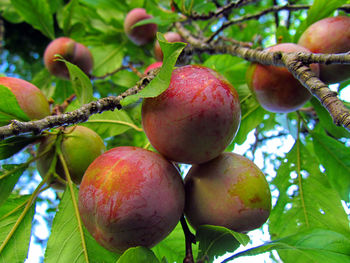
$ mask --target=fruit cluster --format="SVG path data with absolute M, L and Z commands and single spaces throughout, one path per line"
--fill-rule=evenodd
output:
M 106 152 L 104 143 L 97 133 L 84 126 L 76 126 L 60 129 L 42 138 L 38 150 L 37 168 L 43 178 L 52 174 L 51 185 L 58 189 L 63 188 L 68 173 L 74 183 L 80 185 L 79 196 L 79 210 L 86 228 L 100 244 L 110 250 L 120 253 L 133 246 L 152 247 L 168 235 L 176 225 L 183 214 L 195 230 L 206 224 L 223 226 L 238 232 L 246 232 L 259 227 L 268 219 L 271 208 L 271 194 L 265 176 L 253 162 L 242 156 L 224 151 L 234 138 L 240 125 L 241 113 L 239 97 L 233 86 L 222 76 L 212 69 L 197 64 L 174 68 L 169 87 L 157 97 L 144 99 L 142 105 L 142 126 L 151 144 L 158 153 L 140 148 L 128 146 L 113 148 Z M 247 72 L 248 84 L 262 106 L 269 111 L 286 113 L 300 109 L 312 95 L 284 68 L 253 63 Z M 347 40 L 350 35 L 350 18 L 346 17 L 325 18 L 310 26 L 301 37 L 298 44 L 286 43 L 269 47 L 265 51 L 332 53 L 349 52 L 350 42 L 341 37 L 327 38 L 325 34 L 332 31 L 335 36 L 345 35 Z M 69 79 L 69 73 L 65 64 L 56 58 L 56 54 L 76 65 L 88 75 L 93 67 L 92 55 L 87 47 L 67 37 L 60 37 L 49 44 L 44 53 L 44 62 L 49 72 L 60 78 Z M 50 115 L 50 106 L 43 93 L 31 83 L 16 78 L 0 77 L 0 84 L 9 89 L 17 99 L 18 105 L 30 119 L 40 119 Z M 152 23 L 135 26 L 140 21 L 153 18 L 143 8 L 136 8 L 128 13 L 125 19 L 124 30 L 129 39 L 136 45 L 144 45 L 153 41 L 157 30 L 157 25 Z M 311 70 L 326 83 L 342 81 L 349 77 L 348 67 L 310 65 Z M 157 61 L 146 69 L 145 73 L 162 65 L 163 53 L 157 40 L 154 45 L 154 54 Z M 176 32 L 167 32 L 164 36 L 168 42 L 184 41 Z M 193 165 L 183 181 L 177 163 Z M 322 45 L 325 38 L 329 45 Z M 58 152 L 64 161 L 56 156 Z
M 236 154 L 223 152 L 233 139 L 239 127 L 241 115 L 238 94 L 229 82 L 213 70 L 202 66 L 191 65 L 176 68 L 173 72 L 169 86 L 166 91 L 154 98 L 144 99 L 142 107 L 142 125 L 151 144 L 159 153 L 135 147 L 119 147 L 111 149 L 100 156 L 87 168 L 81 183 L 79 193 L 79 208 L 82 219 L 86 227 L 96 240 L 107 249 L 120 253 L 133 246 L 142 246 L 151 247 L 158 243 L 172 231 L 184 213 L 190 224 L 197 230 L 199 226 L 207 224 L 223 226 L 239 232 L 245 232 L 261 226 L 268 218 L 271 207 L 271 197 L 269 187 L 264 175 L 250 160 Z M 193 165 L 183 183 L 179 170 L 174 163 L 185 163 Z

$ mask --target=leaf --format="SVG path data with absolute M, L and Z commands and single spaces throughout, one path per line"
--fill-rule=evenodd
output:
M 311 102 L 319 118 L 321 126 L 329 133 L 337 138 L 345 137 L 348 138 L 350 137 L 350 134 L 344 127 L 335 125 L 329 113 L 328 112 L 320 103 L 316 98 L 311 98 Z
M 16 119 L 22 121 L 27 121 L 31 120 L 29 118 L 23 111 L 20 107 L 17 100 L 15 96 L 10 90 L 10 89 L 2 85 L 0 85 L 0 98 L 1 96 L 0 105 L 0 126 L 7 125 L 11 120 Z
M 302 263 L 306 262 L 315 263 L 340 263 L 338 262 L 346 263 L 350 262 L 350 241 L 348 237 L 340 233 L 329 230 L 321 229 L 309 229 L 302 232 L 291 235 L 284 238 L 267 243 L 261 246 L 257 247 L 238 253 L 227 259 L 224 262 L 235 259 L 242 256 L 250 256 L 255 255 L 269 251 L 276 250 L 280 253 L 288 253 L 291 259 L 295 258 L 300 260 L 292 260 L 289 262 L 295 262 Z
M 237 87 L 237 92 L 238 92 L 241 104 L 241 121 L 239 129 L 235 138 L 232 144 L 236 143 L 239 144 L 243 144 L 245 141 L 249 132 L 256 128 L 264 119 L 264 116 L 268 113 L 260 105 L 247 86 L 248 85 L 241 85 Z
M 116 84 L 125 87 L 129 87 L 127 88 L 134 86 L 139 79 L 139 77 L 133 72 L 126 70 L 121 70 L 116 74 L 112 76 L 112 81 Z
M 55 38 L 53 22 L 53 17 L 50 11 L 50 7 L 47 0 L 11 0 L 12 5 L 14 6 L 16 10 L 23 18 L 27 23 L 31 24 L 34 28 L 39 30 L 45 35 L 51 39 Z
M 349 203 L 350 199 L 350 152 L 348 147 L 336 140 L 328 136 L 319 133 L 313 132 L 312 136 L 314 144 L 314 148 L 321 163 L 325 169 L 327 177 L 330 183 L 339 193 L 342 199 Z
M 69 70 L 70 78 L 75 95 L 76 93 L 77 99 L 81 105 L 86 104 L 94 100 L 93 94 L 93 90 L 92 85 L 90 80 L 84 72 L 77 66 L 63 59 L 59 59 L 59 60 L 64 62 Z
M 133 122 L 127 113 L 123 110 L 117 110 L 115 111 L 106 111 L 100 114 L 96 114 L 91 116 L 87 122 L 81 123 L 81 125 L 85 126 L 90 128 L 99 134 L 103 138 L 115 136 L 123 133 L 131 128 L 137 129 L 138 131 L 142 131 L 142 128 L 137 127 Z
M 152 250 L 155 254 L 159 260 L 163 260 L 164 256 L 168 262 L 182 262 L 185 256 L 185 240 L 183 231 L 180 223 L 178 223 L 174 230 L 163 240 L 154 247 L 153 246 Z M 196 253 L 196 251 L 193 252 Z
M 350 236 L 349 222 L 340 200 L 339 195 L 329 184 L 327 177 L 321 173 L 316 156 L 312 156 L 304 146 L 305 145 L 296 143 L 292 149 L 287 155 L 277 171 L 277 175 L 272 182 L 279 194 L 277 202 L 272 211 L 269 220 L 269 232 L 272 240 L 277 239 L 291 235 L 312 228 L 320 228 L 337 232 Z M 303 262 L 302 258 L 288 257 L 281 254 L 280 255 L 284 262 Z M 297 175 L 300 166 L 300 176 Z
M 137 263 L 159 263 L 159 261 L 152 251 L 153 250 L 147 249 L 149 248 L 142 247 L 138 246 L 140 247 L 136 247 L 130 248 L 124 252 L 118 260 L 117 263 L 128 263 L 132 262 Z
M 2 171 L 0 171 L 0 177 L 4 175 L 5 173 L 9 173 L 4 178 L 0 179 L 0 206 L 3 204 L 10 195 L 19 178 L 23 173 L 26 170 L 27 166 L 11 164 L 6 164 L 2 165 Z
M 178 57 L 186 45 L 185 43 L 179 42 L 172 43 L 166 42 L 163 35 L 157 32 L 157 38 L 159 42 L 164 55 L 163 64 L 159 72 L 151 82 L 142 90 L 138 93 L 134 95 L 124 98 L 121 102 L 122 105 L 125 106 L 136 101 L 140 98 L 156 97 L 157 96 L 167 89 L 170 83 L 171 75 L 176 62 Z
M 65 6 L 63 11 L 62 14 L 62 26 L 61 26 L 63 29 L 64 35 L 70 35 L 70 31 L 72 22 L 72 18 L 75 10 L 78 5 L 78 0 L 72 0 Z
M 29 136 L 15 136 L 17 137 L 13 137 L 0 141 L 0 160 L 2 160 L 10 157 L 21 150 L 28 145 L 36 141 L 39 137 L 35 136 L 27 137 Z
M 69 190 L 67 188 L 58 207 L 58 210 L 53 221 L 51 233 L 49 238 L 45 255 L 45 262 L 57 262 L 57 258 L 61 262 L 86 262 L 84 256 L 84 251 L 78 225 L 78 221 L 75 215 L 74 208 Z M 118 256 L 112 252 L 108 251 L 99 245 L 84 228 L 84 236 L 86 244 L 88 256 L 91 263 L 100 262 L 102 258 L 104 262 L 115 262 Z M 76 188 L 74 188 L 76 197 L 78 192 Z
M 222 75 L 226 77 L 227 79 L 234 87 L 238 92 L 238 86 L 246 83 L 246 72 L 248 64 L 247 61 L 243 60 L 243 59 L 226 54 L 220 55 L 212 55 L 205 61 L 203 65 L 207 67 L 211 68 L 217 71 Z
M 94 75 L 98 76 L 102 76 L 108 73 L 112 72 L 120 67 L 121 67 L 124 55 L 123 49 L 125 44 L 126 43 L 122 43 L 118 45 L 116 44 L 110 44 L 102 46 L 92 48 L 91 51 L 92 52 L 95 63 L 94 68 Z
M 238 248 L 241 244 L 245 246 L 249 243 L 249 238 L 247 235 L 235 232 L 224 227 L 208 225 L 205 225 L 198 228 L 196 235 L 196 240 L 199 241 L 199 250 L 198 259 L 204 258 L 208 258 L 211 263 L 215 257 L 222 256 L 228 252 L 232 252 Z
M 4 248 L 1 252 L 0 257 L 0 263 L 23 263 L 27 257 L 32 225 L 32 223 L 35 207 L 33 204 L 30 209 L 26 214 L 16 230 Z M 22 208 L 30 196 L 22 196 L 20 197 L 12 197 L 7 200 L 0 208 L 0 244 L 4 243 L 6 237 L 14 226 L 18 218 L 23 210 Z

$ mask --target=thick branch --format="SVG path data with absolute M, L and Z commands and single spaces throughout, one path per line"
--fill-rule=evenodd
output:
M 120 103 L 122 99 L 126 97 L 137 93 L 143 89 L 150 81 L 155 76 L 150 74 L 144 77 L 133 87 L 129 89 L 123 93 L 117 96 L 111 96 L 94 101 L 84 105 L 80 108 L 74 111 L 62 114 L 61 115 L 49 116 L 43 119 L 35 121 L 21 122 L 13 119 L 12 123 L 6 126 L 0 127 L 0 137 L 1 139 L 22 133 L 31 132 L 38 134 L 44 130 L 51 128 L 83 122 L 87 121 L 90 115 L 110 110 L 119 109 L 123 108 Z
M 310 69 L 308 65 L 312 63 L 335 64 L 350 64 L 350 53 L 338 54 L 311 54 L 300 52 L 285 53 L 281 52 L 269 52 L 256 50 L 236 45 L 210 44 L 202 42 L 198 40 L 191 42 L 191 38 L 185 38 L 191 34 L 188 30 L 183 27 L 180 23 L 176 23 L 176 27 L 179 33 L 191 44 L 188 48 L 192 48 L 195 52 L 206 52 L 212 54 L 229 54 L 240 57 L 248 61 L 255 62 L 266 65 L 271 65 L 285 67 L 317 98 L 328 111 L 332 117 L 335 124 L 338 125 L 342 125 L 350 131 L 350 112 L 338 98 L 336 93 L 331 91 Z

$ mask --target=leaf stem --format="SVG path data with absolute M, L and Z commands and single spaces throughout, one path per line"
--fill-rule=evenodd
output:
M 82 245 L 84 253 L 85 261 L 89 263 L 89 259 L 88 257 L 86 243 L 81 220 L 77 202 L 76 197 L 74 192 L 73 183 L 71 179 L 67 164 L 65 160 L 61 151 L 60 142 L 58 142 L 57 153 L 58 151 L 58 156 L 62 164 L 65 174 L 66 178 L 71 195 L 73 205 L 78 224 Z

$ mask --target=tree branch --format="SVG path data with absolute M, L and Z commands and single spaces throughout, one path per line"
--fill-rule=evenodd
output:
M 84 105 L 80 108 L 74 111 L 62 114 L 61 115 L 49 116 L 43 119 L 35 121 L 23 122 L 18 121 L 14 119 L 10 124 L 6 126 L 0 127 L 0 139 L 1 139 L 22 133 L 33 132 L 34 134 L 38 134 L 44 130 L 51 128 L 83 122 L 87 121 L 92 114 L 101 113 L 105 111 L 117 109 L 120 110 L 122 107 L 120 103 L 122 99 L 128 96 L 133 95 L 137 93 L 143 89 L 154 77 L 154 75 L 150 74 L 140 79 L 140 80 L 135 86 L 127 90 L 121 94 L 117 96 L 111 96 L 94 101 Z
M 283 52 L 273 52 L 261 51 L 237 45 L 209 44 L 196 39 L 192 42 L 191 42 L 193 38 L 188 30 L 183 27 L 181 23 L 177 22 L 176 27 L 181 36 L 191 44 L 187 48 L 192 49 L 197 52 L 206 52 L 210 54 L 230 54 L 252 62 L 257 62 L 264 65 L 271 65 L 285 67 L 317 98 L 328 111 L 332 117 L 335 124 L 340 126 L 341 124 L 350 131 L 350 112 L 338 98 L 336 93 L 330 90 L 328 86 L 319 79 L 311 70 L 308 65 L 312 63 L 333 64 L 350 64 L 350 53 L 336 54 L 318 54 L 298 52 L 285 53 Z
M 202 14 L 202 15 L 195 12 L 188 16 L 187 17 L 192 19 L 193 20 L 208 20 L 214 17 L 218 17 L 223 14 L 230 12 L 233 9 L 239 8 L 245 5 L 247 5 L 258 1 L 256 0 L 237 0 L 219 8 L 214 12 L 212 12 L 212 11 L 207 14 Z
M 222 24 L 222 26 L 213 33 L 206 41 L 206 42 L 210 42 L 221 32 L 225 29 L 232 25 L 244 22 L 244 21 L 253 20 L 257 20 L 261 17 L 267 14 L 272 13 L 277 13 L 280 11 L 284 10 L 291 11 L 295 11 L 309 9 L 311 5 L 295 5 L 285 4 L 287 5 L 279 6 L 273 6 L 264 10 L 261 11 L 255 14 L 251 15 L 242 16 L 236 19 L 233 19 Z M 337 10 L 350 11 L 350 5 L 348 4 L 343 6 L 339 8 Z

